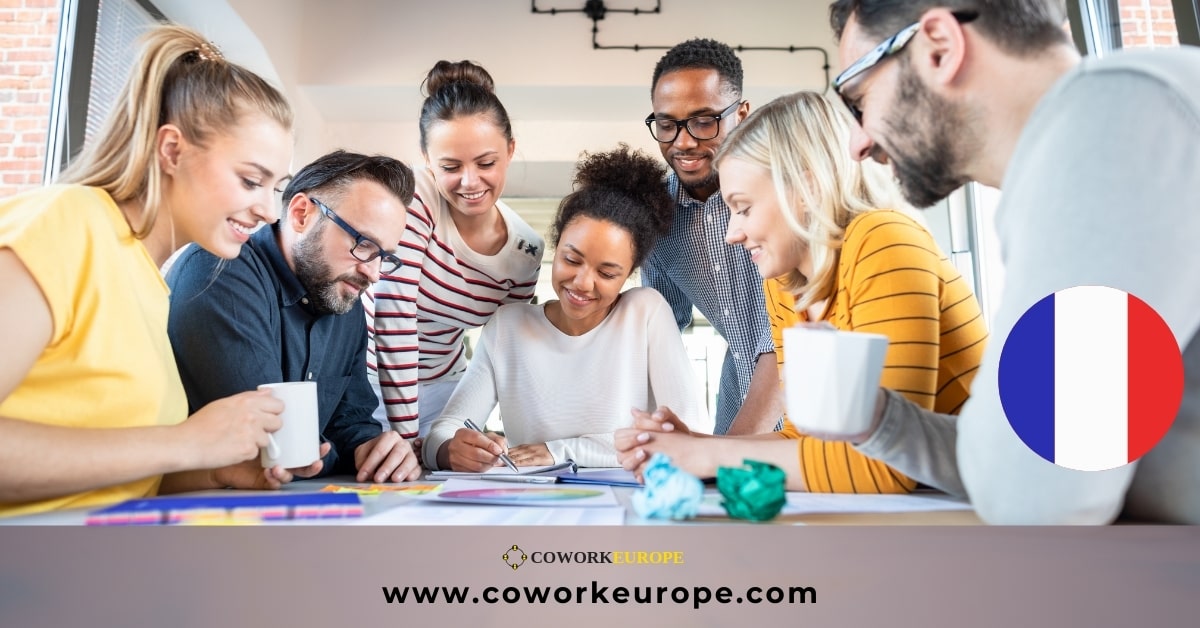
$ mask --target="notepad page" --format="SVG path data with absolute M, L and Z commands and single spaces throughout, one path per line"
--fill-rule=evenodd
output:
M 458 478 L 462 479 L 479 478 L 493 476 L 535 475 L 563 471 L 569 469 L 575 464 L 571 461 L 551 465 L 518 467 L 520 472 L 514 473 L 506 467 L 502 466 L 493 467 L 483 472 L 430 471 L 427 477 L 432 478 Z

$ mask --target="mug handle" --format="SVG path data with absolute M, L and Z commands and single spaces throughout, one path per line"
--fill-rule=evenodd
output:
M 269 442 L 267 448 L 267 457 L 271 459 L 278 459 L 281 454 L 280 448 L 271 434 L 268 434 Z

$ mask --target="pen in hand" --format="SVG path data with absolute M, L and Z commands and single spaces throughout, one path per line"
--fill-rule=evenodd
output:
M 518 468 L 508 455 L 502 452 L 499 456 L 501 460 L 508 468 L 514 472 L 519 472 Z M 485 431 L 468 418 L 465 422 L 466 427 L 481 434 L 485 434 Z

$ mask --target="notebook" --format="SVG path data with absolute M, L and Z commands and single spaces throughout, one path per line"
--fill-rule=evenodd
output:
M 566 484 L 588 484 L 638 488 L 642 486 L 633 473 L 620 468 L 604 468 L 600 469 L 583 469 L 571 474 L 562 474 L 558 476 L 558 482 Z
M 514 473 L 503 467 L 495 467 L 483 473 L 455 472 L 451 471 L 433 471 L 428 474 L 428 479 L 473 479 L 531 483 L 549 483 L 582 484 L 635 487 L 641 486 L 632 472 L 620 468 L 580 469 L 573 461 L 569 460 L 560 464 L 523 469 L 518 473 Z
M 553 465 L 521 468 L 520 472 L 514 473 L 506 467 L 494 467 L 482 473 L 446 471 L 432 471 L 427 475 L 427 479 L 469 479 L 503 481 L 530 483 L 555 483 L 560 474 L 574 474 L 578 468 L 572 459 L 565 462 Z

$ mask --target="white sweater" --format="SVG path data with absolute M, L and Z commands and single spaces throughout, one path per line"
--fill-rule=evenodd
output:
M 543 305 L 511 304 L 501 307 L 486 325 L 470 365 L 440 418 L 434 422 L 423 450 L 426 466 L 436 468 L 437 451 L 468 419 L 482 425 L 498 402 L 508 445 L 545 443 L 557 463 L 571 458 L 581 466 L 617 466 L 612 431 L 632 424 L 631 408 L 646 409 L 667 405 L 694 430 L 705 424 L 691 364 L 678 332 L 670 306 L 656 290 L 636 287 L 622 294 L 609 316 L 594 329 L 581 336 L 570 336 L 557 329 L 546 317 Z

